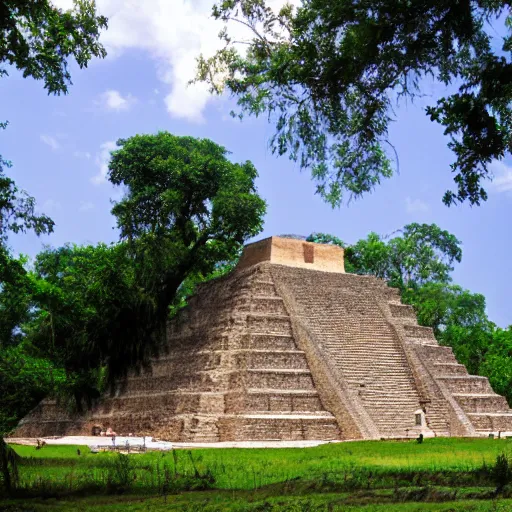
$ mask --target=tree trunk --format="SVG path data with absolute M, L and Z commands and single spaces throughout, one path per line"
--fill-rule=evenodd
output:
M 11 475 L 9 465 L 9 459 L 8 452 L 10 448 L 8 446 L 5 442 L 3 436 L 0 436 L 0 468 L 3 480 L 3 484 L 6 492 L 8 495 L 12 495 L 12 486 Z

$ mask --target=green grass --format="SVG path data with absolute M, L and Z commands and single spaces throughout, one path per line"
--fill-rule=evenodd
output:
M 415 442 L 374 441 L 328 444 L 312 448 L 290 449 L 197 449 L 192 452 L 194 462 L 200 472 L 211 471 L 216 481 L 215 487 L 221 489 L 250 489 L 297 478 L 309 480 L 319 478 L 326 474 L 342 476 L 356 468 L 380 471 L 396 471 L 457 472 L 470 471 L 495 461 L 497 455 L 504 451 L 512 454 L 512 440 L 466 439 L 440 439 L 427 439 L 422 445 Z M 87 447 L 80 447 L 81 455 L 77 455 L 77 446 L 47 446 L 40 450 L 26 446 L 15 446 L 17 452 L 35 464 L 41 459 L 47 459 L 44 466 L 44 475 L 56 479 L 68 477 L 72 472 L 78 479 L 83 472 L 87 477 L 91 470 L 99 473 L 108 468 L 115 454 L 111 453 L 91 454 Z M 158 464 L 171 466 L 175 470 L 174 457 L 177 458 L 177 470 L 180 474 L 189 475 L 195 474 L 192 462 L 186 451 L 178 450 L 172 456 L 171 452 L 139 454 L 131 456 L 138 467 L 154 467 Z M 22 478 L 31 480 L 41 475 L 41 466 L 31 464 L 23 467 Z
M 426 439 L 424 443 L 387 441 L 340 443 L 297 449 L 212 449 L 180 450 L 131 455 L 127 458 L 114 453 L 92 454 L 87 447 L 48 445 L 39 450 L 26 446 L 15 446 L 16 451 L 21 457 L 19 491 L 23 496 L 37 499 L 12 502 L 0 502 L 0 510 L 46 511 L 50 505 L 57 510 L 137 511 L 141 510 L 345 510 L 391 511 L 422 510 L 501 510 L 504 502 L 512 509 L 512 501 L 493 502 L 486 499 L 492 497 L 495 486 L 490 469 L 500 453 L 512 454 L 512 440 L 455 439 Z M 131 497 L 112 497 L 116 493 L 125 493 Z M 167 495 L 167 505 L 157 496 Z M 43 496 L 50 501 L 36 501 Z
M 80 499 L 63 500 L 51 499 L 44 500 L 36 499 L 21 502 L 17 499 L 0 503 L 1 512 L 45 512 L 49 511 L 62 512 L 166 512 L 170 511 L 191 512 L 217 512 L 221 511 L 238 512 L 286 511 L 299 512 L 325 512 L 329 511 L 358 512 L 452 512 L 456 511 L 473 512 L 509 512 L 512 508 L 512 500 L 465 500 L 440 503 L 419 503 L 421 502 L 369 504 L 347 504 L 345 496 L 337 494 L 319 494 L 311 496 L 298 496 L 276 497 L 260 499 L 256 496 L 241 493 L 237 494 L 222 492 L 209 493 L 195 492 L 176 496 L 151 498 L 136 496 L 87 497 Z

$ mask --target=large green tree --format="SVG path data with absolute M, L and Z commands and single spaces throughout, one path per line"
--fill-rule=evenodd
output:
M 258 173 L 250 162 L 236 164 L 228 161 L 226 149 L 209 140 L 175 136 L 164 131 L 155 135 L 141 135 L 117 142 L 121 149 L 113 152 L 108 175 L 113 184 L 126 187 L 126 196 L 111 210 L 117 219 L 122 241 L 126 242 L 129 252 L 141 270 L 139 277 L 156 297 L 155 321 L 159 323 L 167 317 L 168 309 L 185 277 L 199 272 L 205 275 L 213 271 L 219 262 L 232 260 L 240 251 L 244 241 L 258 233 L 262 227 L 262 216 L 265 211 L 265 203 L 257 194 L 254 182 Z
M 492 339 L 485 355 L 480 365 L 479 370 L 480 374 L 487 376 L 496 392 L 507 397 L 510 405 L 512 405 L 512 325 L 506 329 L 496 328 L 493 333 Z
M 463 201 L 478 204 L 487 198 L 483 180 L 491 177 L 488 164 L 494 159 L 501 159 L 510 151 L 512 140 L 512 63 L 510 57 L 512 19 L 508 13 L 509 2 L 504 0 L 337 0 L 304 0 L 296 10 L 287 4 L 278 12 L 273 12 L 264 0 L 219 0 L 213 8 L 213 16 L 227 24 L 220 36 L 225 46 L 211 58 L 199 58 L 197 80 L 207 82 L 215 94 L 226 90 L 238 100 L 239 116 L 266 114 L 275 125 L 275 133 L 271 141 L 272 152 L 285 154 L 312 172 L 320 193 L 333 205 L 340 204 L 345 193 L 357 197 L 373 189 L 382 179 L 390 177 L 398 164 L 388 133 L 390 124 L 395 118 L 393 104 L 397 98 L 411 99 L 422 93 L 422 79 L 429 76 L 456 89 L 426 108 L 426 115 L 443 126 L 455 158 L 450 171 L 454 173 L 455 189 L 447 191 L 443 199 L 448 205 Z M 497 22 L 505 33 L 500 48 L 494 48 L 488 24 Z M 232 35 L 233 24 L 244 25 L 249 35 L 244 39 Z
M 130 366 L 133 338 L 129 334 L 136 324 L 145 320 L 133 316 L 134 309 L 152 300 L 135 283 L 133 266 L 122 244 L 111 245 L 100 244 L 96 246 L 66 246 L 55 249 L 49 248 L 38 254 L 31 275 L 30 303 L 34 313 L 22 326 L 27 350 L 32 355 L 46 358 L 65 372 L 66 381 L 61 383 L 59 393 L 64 397 L 73 398 L 76 406 L 80 408 L 98 395 L 108 377 L 105 373 L 117 357 L 126 357 L 126 365 Z

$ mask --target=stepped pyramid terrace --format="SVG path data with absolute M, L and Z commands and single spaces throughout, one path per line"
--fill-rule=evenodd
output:
M 53 400 L 45 400 L 21 422 L 14 436 L 25 437 L 89 435 L 96 424 L 122 434 L 145 435 L 176 442 L 207 442 L 265 440 L 341 440 L 395 438 L 425 436 L 476 436 L 512 430 L 512 415 L 505 398 L 494 393 L 486 377 L 469 375 L 465 367 L 458 363 L 450 347 L 439 346 L 430 328 L 418 326 L 413 308 L 402 304 L 397 290 L 388 287 L 384 281 L 373 277 L 345 274 L 342 248 L 287 238 L 271 237 L 246 246 L 237 268 L 228 275 L 201 285 L 186 307 L 168 325 L 169 352 L 153 362 L 152 371 L 130 377 L 114 396 L 105 396 L 85 415 L 71 416 Z

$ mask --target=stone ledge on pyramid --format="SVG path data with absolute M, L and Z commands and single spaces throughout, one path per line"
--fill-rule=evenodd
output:
M 329 272 L 344 273 L 344 252 L 341 247 L 334 245 L 318 244 L 295 239 L 278 237 L 274 236 L 245 246 L 243 254 L 238 264 L 239 269 L 247 268 L 260 263 L 266 262 L 300 268 L 305 268 Z

